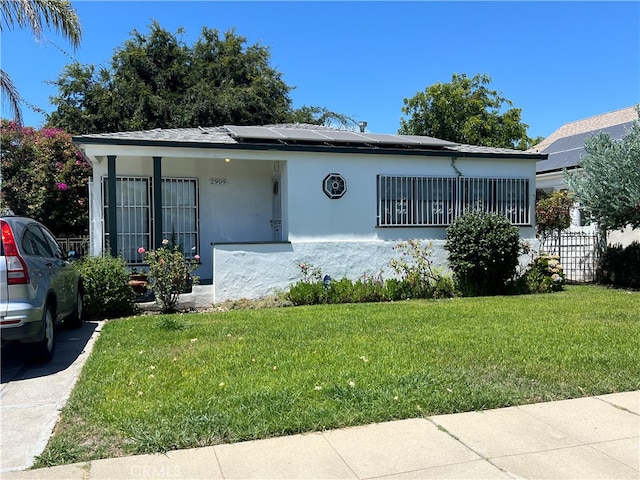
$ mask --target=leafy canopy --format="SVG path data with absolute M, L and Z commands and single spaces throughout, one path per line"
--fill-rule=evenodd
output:
M 570 189 L 574 192 L 578 201 L 603 229 L 621 229 L 628 225 L 636 228 L 640 227 L 640 120 L 636 120 L 623 138 L 614 141 L 607 132 L 600 132 L 585 142 L 586 155 L 581 158 L 578 164 L 580 168 L 573 171 L 565 171 L 565 180 Z
M 91 168 L 73 144 L 69 135 L 58 129 L 45 128 L 38 130 L 28 127 L 22 127 L 13 122 L 2 120 L 0 131 L 1 142 L 0 151 L 1 160 L 2 188 L 0 198 L 0 210 L 31 217 L 47 225 L 56 236 L 87 234 L 88 230 L 88 179 L 91 174 Z
M 294 111 L 289 93 L 293 89 L 285 83 L 280 72 L 269 65 L 270 57 L 269 49 L 259 44 L 247 45 L 247 39 L 231 30 L 222 35 L 216 30 L 204 27 L 198 40 L 191 47 L 182 41 L 182 28 L 173 34 L 162 28 L 157 22 L 153 22 L 145 34 L 134 30 L 131 38 L 115 51 L 109 68 L 74 63 L 67 65 L 55 83 L 59 91 L 51 100 L 56 109 L 48 118 L 48 124 L 76 134 L 167 128 L 178 128 L 229 124 L 246 125 L 260 125 L 289 122 L 299 122 L 328 124 L 332 122 L 355 126 L 355 120 L 319 107 L 304 107 Z
M 573 193 L 564 190 L 556 191 L 546 195 L 543 191 L 536 192 L 540 197 L 536 203 L 536 227 L 539 234 L 543 236 L 553 232 L 560 232 L 568 228 L 571 224 L 571 209 L 574 203 Z
M 465 74 L 453 74 L 451 83 L 437 83 L 428 87 L 411 98 L 405 98 L 402 111 L 408 118 L 402 118 L 399 134 L 424 135 L 459 143 L 524 150 L 538 142 L 526 136 L 528 125 L 521 122 L 521 109 L 511 108 L 513 103 L 500 95 L 497 91 L 487 88 L 491 81 L 490 76 L 477 74 L 470 78 Z

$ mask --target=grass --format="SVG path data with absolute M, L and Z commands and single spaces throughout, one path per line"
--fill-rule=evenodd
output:
M 108 322 L 96 343 L 51 440 L 35 465 L 39 467 L 102 458 L 224 443 L 405 418 L 502 407 L 519 404 L 640 389 L 640 293 L 591 286 L 572 286 L 556 294 L 370 304 L 354 304 L 233 311 L 222 313 L 135 317 Z

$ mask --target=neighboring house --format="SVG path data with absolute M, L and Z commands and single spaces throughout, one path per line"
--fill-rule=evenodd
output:
M 415 239 L 433 241 L 434 257 L 438 265 L 446 265 L 445 237 L 448 224 L 465 210 L 480 209 L 503 213 L 520 229 L 521 237 L 535 242 L 535 162 L 547 159 L 547 154 L 457 144 L 423 136 L 359 133 L 308 125 L 283 125 L 258 127 L 232 126 L 83 135 L 73 138 L 94 169 L 90 189 L 90 220 L 91 254 L 100 255 L 104 250 L 124 257 L 131 266 L 143 264 L 138 249 L 159 247 L 163 239 L 175 239 L 189 258 L 199 253 L 201 264 L 196 272 L 204 283 L 213 283 L 214 304 L 228 299 L 255 298 L 283 290 L 301 278 L 299 263 L 310 263 L 335 279 L 389 273 L 388 262 L 399 254 L 392 247 L 402 240 Z
M 580 158 L 586 154 L 584 146 L 586 140 L 600 132 L 606 132 L 614 139 L 619 139 L 623 137 L 634 121 L 639 118 L 635 106 L 619 110 L 565 124 L 528 152 L 548 154 L 548 159 L 537 163 L 536 172 L 536 187 L 549 193 L 555 190 L 567 189 L 564 179 L 564 170 L 577 169 Z M 569 231 L 578 232 L 583 231 L 592 232 L 597 230 L 597 225 L 593 224 L 589 225 L 578 205 L 572 212 L 572 225 Z M 623 242 L 628 244 L 630 232 L 609 232 L 609 243 Z

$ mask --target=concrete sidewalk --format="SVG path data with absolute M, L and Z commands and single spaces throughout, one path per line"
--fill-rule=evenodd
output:
M 357 479 L 380 478 L 472 478 L 629 479 L 640 479 L 640 391 L 630 392 L 491 410 L 398 421 L 337 430 L 170 452 L 165 455 L 148 455 L 92 461 L 87 463 L 3 474 L 2 479 L 75 479 L 80 480 L 109 479 L 271 479 L 338 478 Z

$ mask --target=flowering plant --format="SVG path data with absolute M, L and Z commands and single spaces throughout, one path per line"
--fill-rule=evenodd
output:
M 163 313 L 174 312 L 180 293 L 186 290 L 190 282 L 197 283 L 198 278 L 192 276 L 192 272 L 198 268 L 199 255 L 194 256 L 195 262 L 187 261 L 177 245 L 172 248 L 168 247 L 169 243 L 165 238 L 161 247 L 155 250 L 146 251 L 143 247 L 138 248 L 138 253 L 144 255 L 144 260 L 149 266 L 149 284 Z
M 534 258 L 527 273 L 529 288 L 532 292 L 542 293 L 558 291 L 562 290 L 565 283 L 565 275 L 558 255 L 541 254 Z
M 303 282 L 308 283 L 319 282 L 321 277 L 321 268 L 317 267 L 310 263 L 303 262 L 298 265 L 303 276 Z
M 23 127 L 3 119 L 0 123 L 0 172 L 2 172 L 2 191 L 0 195 L 0 210 L 31 217 L 46 224 L 56 236 L 79 235 L 86 233 L 89 225 L 88 190 L 88 182 L 91 175 L 91 167 L 74 145 L 70 135 L 58 129 Z

